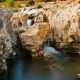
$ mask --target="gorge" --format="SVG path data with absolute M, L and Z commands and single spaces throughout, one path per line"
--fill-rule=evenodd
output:
M 0 72 L 1 74 L 7 71 L 8 80 L 24 80 L 22 79 L 26 80 L 27 78 L 32 79 L 30 78 L 31 76 L 34 80 L 35 79 L 35 75 L 33 74 L 37 74 L 37 70 L 36 73 L 31 73 L 34 72 L 35 68 L 39 70 L 39 69 L 45 71 L 39 73 L 41 74 L 47 71 L 53 71 L 54 80 L 61 80 L 64 78 L 65 78 L 64 80 L 75 80 L 75 77 L 77 77 L 72 75 L 77 75 L 80 71 L 79 67 L 80 67 L 80 25 L 80 4 L 74 1 L 70 3 L 66 3 L 66 1 L 62 1 L 59 3 L 45 3 L 45 4 L 42 8 L 38 9 L 33 7 L 26 8 L 22 8 L 17 11 L 19 12 L 14 12 L 13 10 L 4 8 L 0 8 Z M 33 75 L 25 74 L 26 72 L 24 69 L 28 70 L 25 68 L 28 67 L 29 67 L 30 73 L 31 74 Z M 7 79 L 2 79 L 5 77 L 1 77 L 1 80 L 5 80 Z M 72 66 L 74 66 L 74 71 L 72 70 Z M 45 65 L 47 67 L 46 70 L 44 69 Z M 9 76 L 15 76 L 14 77 L 14 78 Z M 60 73 L 59 74 L 55 73 L 56 72 Z M 56 76 L 58 75 L 59 79 Z M 53 80 L 51 79 L 49 78 L 49 80 Z M 70 75 L 68 74 L 67 73 L 70 73 Z M 30 66 L 31 64 L 32 66 L 32 67 Z M 60 71 L 60 72 L 58 71 L 59 69 Z M 68 71 L 65 70 L 67 69 Z

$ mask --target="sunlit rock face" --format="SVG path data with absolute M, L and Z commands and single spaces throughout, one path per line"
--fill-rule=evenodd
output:
M 24 25 L 22 24 L 21 19 L 22 18 L 21 14 L 15 16 L 15 14 L 13 15 L 11 19 L 13 28 L 15 32 L 18 32 L 20 38 L 22 43 L 23 47 L 32 51 L 32 52 L 38 50 L 42 45 L 46 37 L 46 36 L 48 33 L 50 29 L 50 26 L 48 22 L 47 23 L 47 19 L 45 19 L 46 17 L 47 16 L 42 13 L 35 13 L 37 14 L 33 14 L 28 17 L 29 19 L 33 20 L 33 23 L 27 22 L 28 18 L 26 21 L 26 25 Z M 22 25 L 20 27 L 19 24 L 20 22 Z M 31 26 L 27 26 L 29 25 L 27 23 L 31 24 Z M 24 22 L 23 20 L 22 20 L 24 24 L 25 19 Z M 25 14 L 26 16 L 28 15 L 26 14 Z
M 1 72 L 7 69 L 6 62 L 7 59 L 9 59 L 10 56 L 13 57 L 13 55 L 15 55 L 15 50 L 13 49 L 14 45 L 16 45 L 16 36 L 15 36 L 15 33 L 13 32 L 12 25 L 11 25 L 10 19 L 12 15 L 12 12 L 6 9 L 3 8 L 0 8 L 0 72 Z M 14 37 L 13 37 L 14 36 Z M 12 55 L 12 56 L 11 55 Z
M 46 23 L 42 23 L 38 24 L 39 23 L 35 24 L 32 26 L 32 28 L 27 29 L 22 27 L 18 30 L 21 30 L 19 31 L 23 33 L 20 33 L 20 37 L 23 45 L 27 48 L 32 51 L 39 49 L 45 40 L 46 36 L 48 32 L 49 26 L 50 25 Z M 22 32 L 23 29 L 24 32 Z
M 23 13 L 22 14 L 16 13 L 15 12 L 11 18 L 12 26 L 15 32 L 18 32 L 18 29 L 23 26 L 25 26 L 26 28 L 27 24 L 28 15 Z
M 79 50 L 80 52 L 79 48 L 80 49 L 79 47 L 80 43 L 79 45 L 80 41 L 80 4 L 76 3 L 77 2 L 73 2 L 69 4 L 68 3 L 65 7 L 64 4 L 58 4 L 58 6 L 54 8 L 57 8 L 53 10 L 54 11 L 49 10 L 49 14 L 47 13 L 45 14 L 49 16 L 48 19 L 49 17 L 49 21 L 51 28 L 52 26 L 53 32 L 53 38 L 55 42 L 56 47 L 57 49 L 61 49 L 65 51 L 66 53 L 66 51 L 70 53 L 80 53 Z
M 13 28 L 14 31 L 18 33 L 17 34 L 19 37 L 21 41 L 22 45 L 24 49 L 29 50 L 32 52 L 32 56 L 33 56 L 39 59 L 40 58 L 41 59 L 42 57 L 43 59 L 45 55 L 47 59 L 51 57 L 48 56 L 43 54 L 45 54 L 45 53 L 42 48 L 42 47 L 44 43 L 44 41 L 45 43 L 47 39 L 49 35 L 48 35 L 50 31 L 51 31 L 50 26 L 48 22 L 48 20 L 45 14 L 41 12 L 40 12 L 38 13 L 37 13 L 29 15 L 27 21 L 26 20 L 27 25 L 24 25 L 22 24 L 22 26 L 17 25 L 17 24 L 18 23 L 22 23 L 20 20 L 20 17 L 22 17 L 20 13 L 19 15 L 21 16 L 16 15 L 18 16 L 15 18 L 14 17 L 14 13 L 11 19 L 12 24 Z M 13 25 L 14 24 L 15 26 L 19 26 L 15 28 Z M 19 22 L 16 21 L 18 20 L 19 18 Z M 16 24 L 15 22 L 16 22 L 17 22 Z
M 44 5 L 44 10 L 41 11 L 43 12 L 32 13 L 31 15 L 26 13 L 22 13 L 27 16 L 28 17 L 23 17 L 27 19 L 25 20 L 24 18 L 21 22 L 22 15 L 21 17 L 22 12 L 21 14 L 17 15 L 17 19 L 14 18 L 14 14 L 12 17 L 12 24 L 14 24 L 13 28 L 13 30 L 16 25 L 19 28 L 15 28 L 15 29 L 19 36 L 21 40 L 23 47 L 32 51 L 33 52 L 37 50 L 39 50 L 39 49 L 44 43 L 45 41 L 46 43 L 48 39 L 52 46 L 53 46 L 57 49 L 63 51 L 61 52 L 73 53 L 71 54 L 76 53 L 80 53 L 79 50 L 80 49 L 79 46 L 80 38 L 79 40 L 80 36 L 80 23 L 79 25 L 80 19 L 79 20 L 80 12 L 80 4 L 76 2 L 78 1 L 71 0 L 69 4 L 68 1 L 64 1 L 60 2 L 52 3 L 51 4 L 50 6 L 50 2 L 47 7 L 45 6 Z M 25 22 L 25 26 L 24 24 Z M 28 24 L 29 22 L 29 26 Z

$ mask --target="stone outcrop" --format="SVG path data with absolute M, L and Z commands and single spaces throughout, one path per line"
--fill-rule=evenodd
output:
M 48 22 L 48 20 L 45 14 L 41 12 L 39 13 L 33 14 L 27 17 L 29 18 L 26 19 L 33 19 L 34 22 L 33 23 L 31 27 L 27 25 L 24 25 L 22 24 L 22 26 L 17 25 L 20 23 L 22 23 L 21 21 L 22 16 L 21 15 L 20 13 L 18 17 L 18 14 L 16 18 L 15 19 L 15 15 L 14 13 L 11 19 L 13 28 L 13 29 L 18 35 L 21 41 L 23 48 L 27 49 L 25 50 L 30 50 L 32 52 L 32 56 L 36 56 L 41 57 L 39 56 L 44 56 L 44 53 L 41 53 L 41 51 L 44 52 L 42 48 L 44 42 L 47 40 L 49 32 L 51 31 L 50 26 Z M 26 13 L 25 15 L 27 16 Z M 26 22 L 27 24 L 27 21 Z M 18 27 L 15 27 L 16 26 Z
M 64 5 L 63 3 L 61 8 L 61 6 L 59 6 L 61 4 L 57 4 L 59 5 L 56 7 L 54 8 L 57 8 L 52 11 L 50 10 L 48 11 L 49 13 L 50 14 L 46 13 L 46 15 L 50 16 L 48 17 L 50 25 L 52 27 L 53 31 L 53 38 L 56 46 L 54 46 L 58 49 L 61 49 L 66 52 L 67 50 L 67 53 L 80 53 L 80 47 L 79 49 L 80 42 L 79 38 L 80 40 L 80 24 L 79 26 L 80 20 L 80 4 L 76 3 L 77 2 L 72 2 L 72 3 L 65 6 Z
M 26 26 L 28 25 L 23 26 L 23 25 L 17 29 L 23 46 L 27 49 L 32 50 L 30 51 L 35 52 L 40 49 L 42 45 L 44 45 L 45 42 L 49 41 L 53 47 L 54 46 L 57 49 L 63 52 L 72 53 L 80 53 L 79 47 L 80 39 L 80 24 L 79 26 L 80 18 L 80 4 L 76 3 L 78 2 L 72 1 L 69 5 L 67 2 L 63 2 L 57 3 L 53 5 L 52 4 L 48 6 L 47 7 L 44 11 L 39 13 L 33 14 L 32 13 L 34 22 L 33 25 L 30 27 Z M 22 23 L 21 21 L 17 23 Z M 16 23 L 16 19 L 14 19 L 15 21 Z M 12 22 L 13 23 L 14 23 L 13 19 Z M 25 14 L 26 16 L 28 15 L 26 14 Z M 27 17 L 26 20 L 28 19 Z M 25 22 L 24 20 L 23 22 Z M 44 7 L 45 9 L 45 6 Z M 21 15 L 20 16 L 21 18 Z
M 8 58 L 13 58 L 14 56 L 15 55 L 16 55 L 14 46 L 16 45 L 16 37 L 14 32 L 13 31 L 10 19 L 12 15 L 12 12 L 6 9 L 2 8 L 0 8 L 0 72 L 5 71 L 7 69 L 6 60 L 10 59 Z

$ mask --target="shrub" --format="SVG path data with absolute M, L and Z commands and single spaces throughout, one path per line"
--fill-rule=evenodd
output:
M 15 1 L 15 0 L 7 0 L 5 1 L 9 4 L 7 5 L 12 7 L 13 5 L 14 7 Z
M 42 8 L 42 6 L 40 5 L 38 5 L 37 8 Z
M 29 0 L 28 3 L 30 5 L 34 5 L 36 3 L 32 0 Z
M 6 0 L 0 0 L 0 2 L 4 2 Z

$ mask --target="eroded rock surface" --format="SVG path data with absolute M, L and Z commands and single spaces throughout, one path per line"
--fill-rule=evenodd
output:
M 33 21 L 33 25 L 32 23 L 28 23 L 32 25 L 30 26 L 26 25 L 22 26 L 24 25 L 20 26 L 16 24 L 20 23 L 22 23 L 20 19 L 21 19 L 22 16 L 21 15 L 22 14 L 19 14 L 20 16 L 17 18 L 16 16 L 17 19 L 14 18 L 14 14 L 15 15 L 14 13 L 11 19 L 12 23 L 12 25 L 15 24 L 15 26 L 19 26 L 18 27 L 17 29 L 16 27 L 14 31 L 17 33 L 20 38 L 22 44 L 24 48 L 31 51 L 32 53 L 32 55 L 36 55 L 37 57 L 37 53 L 39 55 L 40 50 L 42 50 L 43 43 L 46 41 L 49 33 L 51 31 L 50 26 L 48 22 L 48 20 L 45 14 L 41 12 L 35 14 L 33 14 L 27 17 L 29 18 L 26 20 L 26 24 L 28 19 L 34 20 Z M 41 53 L 41 55 L 45 56 L 44 55 L 44 54 Z M 19 19 L 19 22 L 16 21 Z M 17 23 L 14 23 L 14 21 L 17 22 Z M 13 27 L 14 30 L 14 26 Z
M 80 20 L 79 21 L 80 17 L 80 4 L 76 3 L 77 2 L 73 2 L 69 4 L 68 3 L 65 7 L 64 4 L 62 4 L 64 6 L 60 7 L 62 6 L 58 6 L 61 4 L 57 4 L 59 5 L 56 7 L 56 11 L 53 10 L 53 14 L 52 11 L 48 14 L 47 12 L 48 16 L 50 13 L 49 20 L 50 26 L 52 27 L 53 31 L 53 38 L 55 42 L 56 48 L 64 50 L 66 53 L 66 51 L 70 53 L 80 53 L 80 47 L 79 49 L 80 42 L 79 37 L 80 39 L 80 24 L 79 26 Z
M 25 48 L 31 50 L 33 52 L 35 52 L 40 49 L 45 42 L 49 41 L 53 47 L 54 46 L 57 49 L 63 52 L 72 53 L 72 54 L 75 53 L 80 53 L 79 42 L 80 44 L 80 23 L 79 25 L 80 19 L 80 5 L 79 3 L 75 1 L 70 1 L 72 2 L 68 3 L 65 1 L 59 3 L 55 2 L 57 3 L 51 3 L 51 4 L 50 6 L 50 2 L 48 6 L 44 6 L 44 10 L 42 12 L 36 13 L 31 14 L 33 15 L 28 16 L 27 20 L 26 18 L 26 23 L 30 16 L 32 16 L 31 19 L 33 20 L 33 24 L 29 27 L 28 25 L 21 26 L 17 29 L 16 27 L 16 29 L 19 34 L 22 44 Z M 21 17 L 21 14 L 17 19 L 17 20 L 15 18 L 14 20 L 19 24 L 20 23 L 24 24 L 20 21 L 20 22 L 17 22 L 18 18 L 19 18 L 19 21 Z M 14 25 L 13 17 L 12 18 L 12 22 Z M 24 14 L 27 16 L 27 13 Z M 23 22 L 25 22 L 24 19 Z M 16 23 L 15 25 L 17 25 Z M 14 26 L 13 27 L 14 29 Z
M 12 17 L 12 12 L 4 8 L 0 8 L 0 72 L 1 72 L 7 69 L 6 60 L 10 58 L 13 58 L 14 54 L 15 56 L 15 51 L 14 47 L 16 44 L 16 37 L 14 32 L 13 31 L 12 26 L 10 21 L 11 15 Z

